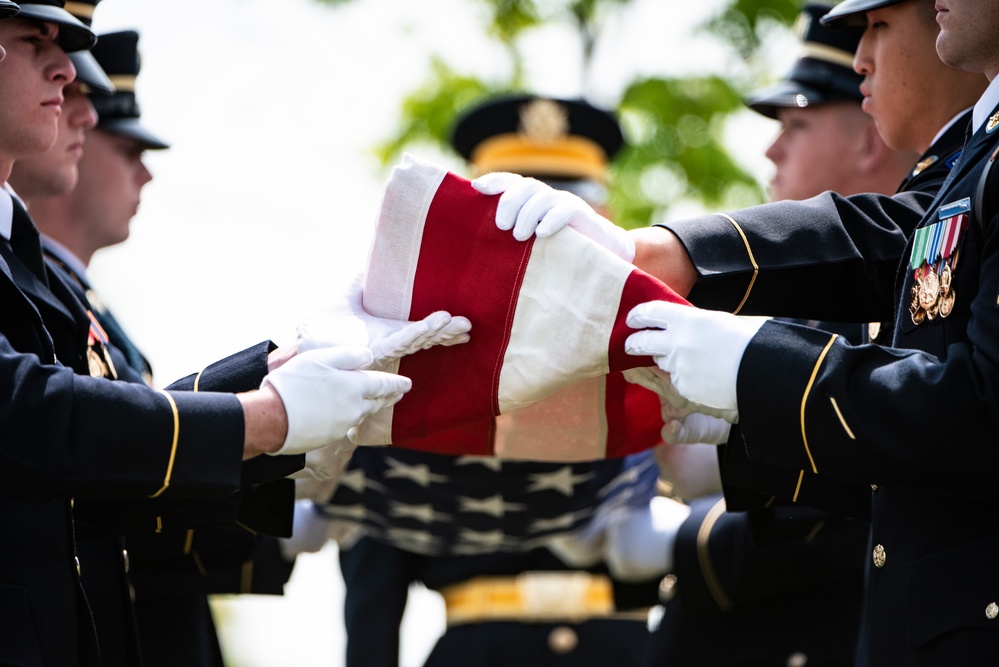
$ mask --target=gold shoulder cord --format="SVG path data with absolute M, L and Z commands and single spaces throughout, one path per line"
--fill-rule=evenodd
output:
M 172 396 L 164 390 L 156 390 L 166 397 L 172 410 L 174 425 L 171 451 L 165 476 L 163 486 L 155 493 L 150 496 L 150 498 L 156 498 L 166 491 L 169 486 L 176 455 L 179 437 L 179 414 L 177 406 Z

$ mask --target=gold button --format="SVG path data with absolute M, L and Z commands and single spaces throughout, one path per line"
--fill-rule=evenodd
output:
M 871 484 L 871 487 L 872 491 L 876 491 L 878 489 L 878 485 L 876 484 Z
M 71 510 L 75 508 L 75 498 L 70 497 L 70 504 Z
M 808 660 L 807 655 L 801 652 L 796 652 L 789 655 L 786 665 L 789 667 L 805 667 Z
M 129 572 L 130 564 L 129 557 L 127 549 L 122 549 L 123 565 L 124 571 L 126 574 Z
M 886 560 L 886 552 L 884 548 L 880 543 L 873 549 L 873 560 L 875 567 L 880 568 L 884 567 Z
M 999 614 L 999 605 L 995 602 L 991 602 L 986 608 L 985 612 L 986 616 L 989 620 L 995 620 Z
M 78 557 L 74 557 L 74 561 L 76 570 L 78 577 L 81 573 L 81 567 L 80 562 Z
M 673 599 L 677 592 L 676 590 L 677 578 L 674 574 L 669 574 L 662 579 L 659 585 L 659 597 L 662 602 L 667 602 Z
M 574 650 L 578 644 L 578 637 L 575 631 L 571 628 L 567 626 L 557 626 L 550 633 L 548 639 L 549 648 L 555 653 L 560 654 L 566 654 Z

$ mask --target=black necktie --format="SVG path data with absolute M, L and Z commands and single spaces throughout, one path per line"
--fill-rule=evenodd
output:
M 44 284 L 48 285 L 47 276 L 38 232 L 24 208 L 16 198 L 12 197 L 13 209 L 11 237 L 10 242 L 13 250 L 18 259 L 30 269 Z

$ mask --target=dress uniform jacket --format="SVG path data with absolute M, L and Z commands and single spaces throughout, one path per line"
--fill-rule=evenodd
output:
M 85 310 L 59 276 L 36 265 L 7 239 L 0 239 L 0 354 L 3 405 L 0 416 L 0 663 L 15 665 L 101 665 L 93 614 L 81 585 L 82 562 L 76 546 L 74 506 L 103 499 L 158 498 L 219 499 L 230 496 L 240 488 L 244 434 L 242 408 L 234 395 L 154 390 L 133 384 L 93 378 L 88 375 L 87 344 L 90 322 Z M 16 202 L 14 217 L 28 218 Z
M 782 667 L 795 664 L 844 666 L 853 665 L 862 609 L 866 546 L 870 527 L 867 519 L 854 519 L 771 497 L 750 504 L 750 511 L 727 511 L 726 500 L 738 505 L 730 480 L 726 496 L 713 495 L 691 501 L 691 514 L 680 527 L 674 546 L 674 568 L 659 586 L 664 614 L 650 642 L 648 666 L 672 665 Z M 863 327 L 858 324 L 796 321 L 822 330 L 839 333 L 855 344 L 861 342 Z M 869 490 L 864 498 L 869 506 Z
M 970 203 L 969 225 L 961 233 L 950 287 L 956 296 L 950 316 L 927 317 L 918 325 L 910 313 L 914 275 L 909 265 L 913 242 L 898 225 L 917 210 L 898 201 L 868 196 L 844 199 L 826 195 L 797 205 L 776 204 L 731 215 L 744 234 L 760 271 L 747 296 L 748 271 L 739 290 L 734 281 L 707 277 L 713 271 L 701 263 L 696 224 L 676 226 L 703 276 L 698 296 L 716 304 L 745 298 L 746 312 L 804 309 L 818 317 L 885 319 L 886 304 L 893 305 L 893 348 L 845 345 L 838 339 L 812 329 L 768 321 L 747 347 L 738 375 L 741 439 L 750 459 L 798 471 L 805 485 L 813 475 L 873 485 L 872 535 L 861 662 L 877 665 L 989 664 L 999 653 L 999 576 L 990 556 L 999 544 L 999 529 L 987 501 L 995 486 L 999 462 L 989 438 L 999 413 L 995 354 L 999 323 L 995 285 L 999 284 L 995 211 L 986 219 L 974 220 L 974 200 L 981 175 L 999 137 L 985 126 L 972 135 L 936 197 L 925 206 L 919 229 L 941 221 L 953 204 Z
M 727 512 L 723 496 L 717 494 L 691 501 L 691 514 L 678 531 L 674 552 L 674 568 L 659 586 L 665 612 L 650 643 L 648 667 L 669 665 L 783 667 L 790 665 L 853 665 L 862 607 L 865 553 L 870 524 L 799 505 L 779 503 L 749 512 Z

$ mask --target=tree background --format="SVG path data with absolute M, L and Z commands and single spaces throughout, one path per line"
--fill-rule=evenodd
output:
M 788 30 L 802 6 L 797 0 L 726 0 L 715 15 L 694 28 L 709 40 L 704 48 L 717 51 L 713 60 L 724 65 L 710 70 L 696 66 L 697 54 L 691 54 L 691 73 L 670 77 L 637 77 L 622 82 L 614 107 L 625 133 L 626 145 L 611 164 L 610 207 L 618 224 L 627 227 L 645 226 L 667 215 L 678 201 L 728 210 L 761 203 L 765 193 L 757 177 L 738 164 L 725 140 L 725 126 L 733 114 L 744 110 L 742 99 L 748 91 L 773 81 L 774 73 L 767 58 L 761 57 L 761 45 Z M 524 43 L 542 27 L 561 26 L 575 34 L 582 73 L 580 97 L 590 98 L 590 74 L 599 55 L 601 38 L 609 18 L 633 0 L 470 0 L 483 5 L 483 43 L 498 45 L 506 60 L 506 76 L 485 79 L 437 56 L 426 78 L 401 101 L 399 129 L 375 148 L 382 165 L 395 163 L 403 151 L 426 145 L 448 153 L 450 129 L 459 111 L 489 95 L 536 91 L 530 86 Z M 334 5 L 360 0 L 317 0 Z

